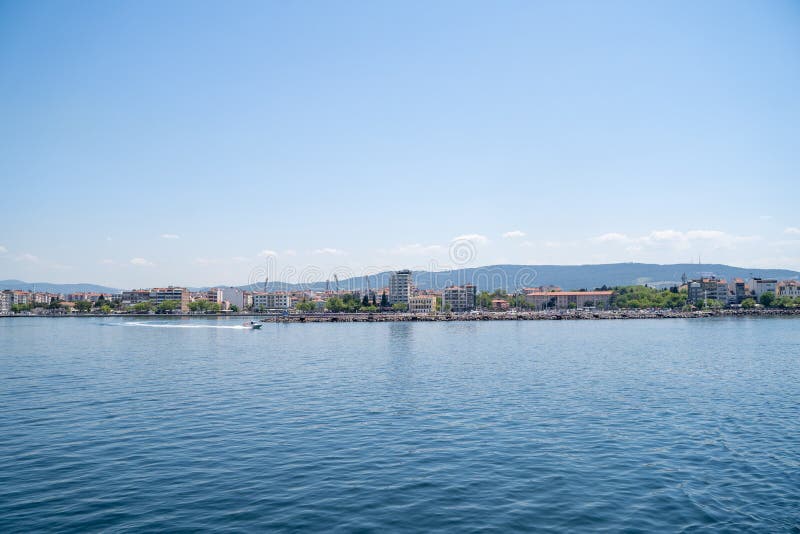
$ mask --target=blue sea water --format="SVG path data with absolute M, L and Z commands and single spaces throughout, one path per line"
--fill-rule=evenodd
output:
M 0 318 L 0 528 L 1 532 L 282 531 L 290 532 L 575 531 L 800 532 L 800 319 L 772 319 L 329 324 L 266 324 L 260 332 L 237 327 L 241 321 L 197 319 L 148 320 Z

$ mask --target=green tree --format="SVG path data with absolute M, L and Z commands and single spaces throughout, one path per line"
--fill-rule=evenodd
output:
M 365 293 L 362 300 L 361 306 L 365 308 L 369 306 L 370 306 L 370 301 L 368 295 Z
M 112 308 L 107 304 L 102 306 L 101 306 L 99 310 L 101 314 L 108 314 L 111 312 Z
M 341 298 L 335 296 L 331 296 L 325 303 L 325 307 L 328 311 L 333 312 L 338 312 L 345 311 L 345 306 Z
M 759 299 L 760 304 L 766 307 L 772 306 L 775 300 L 775 296 L 773 292 L 769 291 L 764 293 L 763 293 Z
M 236 305 L 231 305 L 230 307 L 230 311 L 234 313 L 238 313 L 240 311 L 238 306 Z
M 174 311 L 172 310 L 180 309 L 180 302 L 172 300 L 166 300 L 162 302 L 157 306 L 157 313 L 168 313 Z
M 782 309 L 793 308 L 794 306 L 794 298 L 787 296 L 781 296 L 776 298 L 773 304 L 774 306 Z
M 313 312 L 316 308 L 316 304 L 312 301 L 304 299 L 302 301 L 296 304 L 296 308 L 300 311 L 305 312 Z
M 52 297 L 50 303 L 47 307 L 52 310 L 61 308 L 61 300 L 56 297 Z
M 85 313 L 90 311 L 92 307 L 92 303 L 90 301 L 82 300 L 77 302 L 76 303 L 76 309 L 81 313 Z
M 385 291 L 383 291 L 381 298 L 380 304 L 380 308 L 383 309 L 387 308 L 389 305 L 388 297 Z
M 756 301 L 752 298 L 747 298 L 742 301 L 741 306 L 744 309 L 751 309 L 755 308 L 756 304 Z
M 402 312 L 407 310 L 407 304 L 405 303 L 394 303 L 396 304 L 392 305 L 392 310 L 394 311 L 398 311 Z
M 152 303 L 149 301 L 145 301 L 133 305 L 132 308 L 135 313 L 147 313 L 152 310 Z

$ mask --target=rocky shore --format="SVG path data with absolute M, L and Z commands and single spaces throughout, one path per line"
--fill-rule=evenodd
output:
M 438 313 L 434 314 L 391 313 L 295 313 L 287 315 L 278 315 L 262 318 L 263 322 L 299 323 L 361 322 L 436 321 L 498 321 L 521 320 L 603 320 L 626 319 L 655 319 L 678 318 L 690 319 L 716 317 L 759 317 L 800 316 L 800 309 L 759 309 L 743 310 L 724 309 L 707 311 L 655 310 L 612 310 L 604 311 L 594 310 L 590 311 L 578 310 L 501 312 Z

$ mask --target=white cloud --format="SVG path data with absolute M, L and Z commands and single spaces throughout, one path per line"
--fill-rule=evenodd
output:
M 346 254 L 341 250 L 333 248 L 321 248 L 313 251 L 312 250 L 312 254 L 317 255 L 337 255 L 337 256 Z
M 617 233 L 607 233 L 602 235 L 595 238 L 596 241 L 603 242 L 626 242 L 630 239 L 625 234 Z
M 512 230 L 514 231 L 509 231 L 502 234 L 502 238 L 506 239 L 524 237 L 526 236 L 525 232 L 523 232 L 519 230 Z
M 789 227 L 784 230 L 784 234 L 791 235 L 800 235 L 800 228 L 796 227 Z
M 165 233 L 166 234 L 161 234 L 161 236 L 160 237 L 164 239 L 179 239 L 179 235 L 175 234 Z
M 457 236 L 450 240 L 454 242 L 457 241 L 471 241 L 477 244 L 484 244 L 489 242 L 488 237 L 478 234 L 466 234 L 464 235 Z
M 112 265 L 116 262 L 112 259 L 103 259 L 98 262 L 104 265 Z
M 132 265 L 149 267 L 155 265 L 154 263 L 146 259 L 138 257 L 130 259 L 130 262 Z
M 681 249 L 689 248 L 695 244 L 701 244 L 706 246 L 730 248 L 737 243 L 758 240 L 758 236 L 739 236 L 716 230 L 692 230 L 684 232 L 670 229 L 664 230 L 655 230 L 646 235 L 634 237 L 619 233 L 609 233 L 593 238 L 593 241 L 604 243 L 615 243 L 629 245 L 626 250 L 633 251 L 638 251 L 645 247 L 663 246 L 668 245 L 674 248 Z
M 379 249 L 378 252 L 381 253 L 395 255 L 419 255 L 436 253 L 444 250 L 444 247 L 437 245 L 426 245 L 415 243 L 416 244 L 399 245 L 390 249 Z
M 258 253 L 259 258 L 260 257 L 277 257 L 278 255 L 276 251 L 265 249 Z
M 38 263 L 40 259 L 36 256 L 32 254 L 28 253 L 22 253 L 15 258 L 16 261 L 23 261 L 33 263 Z
M 5 247 L 0 245 L 0 254 L 4 254 L 8 252 L 8 249 Z

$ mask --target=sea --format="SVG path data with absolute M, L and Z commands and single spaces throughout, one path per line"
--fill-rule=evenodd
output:
M 723 318 L 640 320 L 265 324 L 261 331 L 244 327 L 240 318 L 21 318 L 0 318 L 0 532 L 627 532 L 800 532 L 800 318 Z

